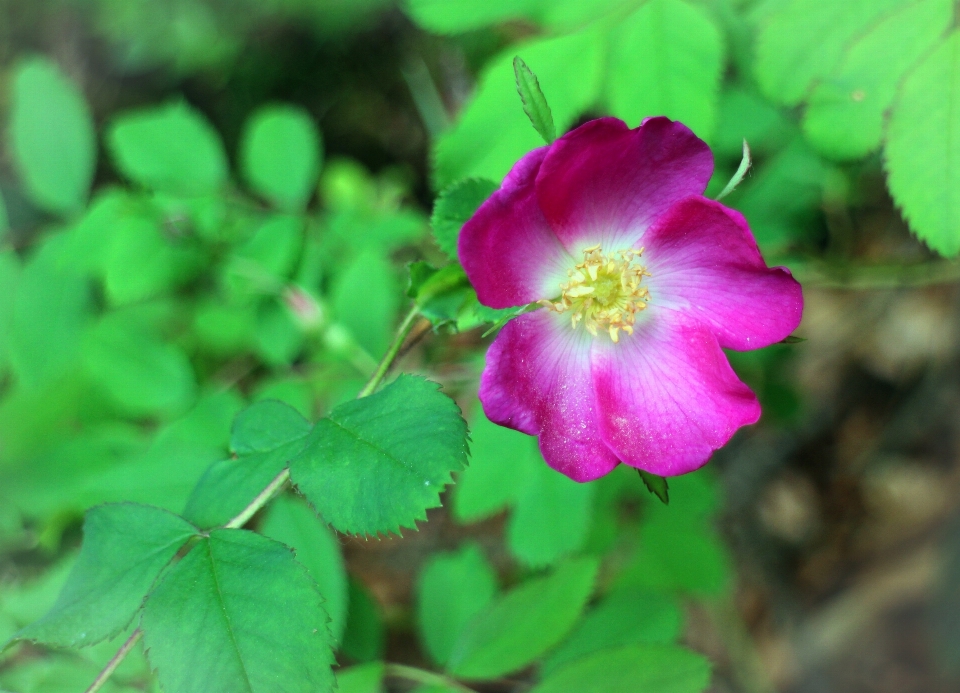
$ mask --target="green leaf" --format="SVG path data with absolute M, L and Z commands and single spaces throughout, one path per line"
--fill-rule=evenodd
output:
M 553 564 L 580 548 L 586 539 L 591 520 L 594 485 L 578 483 L 549 467 L 542 459 L 538 459 L 518 494 L 514 509 L 509 520 L 507 538 L 510 551 L 524 564 L 531 567 L 541 567 Z
M 532 662 L 563 639 L 574 625 L 592 592 L 598 566 L 594 560 L 579 559 L 560 566 L 552 575 L 528 581 L 507 593 L 474 619 L 457 642 L 448 664 L 449 671 L 459 677 L 474 679 L 496 678 L 520 669 Z
M 847 2 L 824 3 L 820 0 L 789 0 L 781 3 L 762 25 L 757 38 L 755 66 L 755 76 L 763 92 L 773 100 L 789 106 L 798 105 L 814 82 L 830 73 L 841 60 L 844 50 L 855 37 L 863 34 L 877 22 L 892 11 L 907 4 L 911 0 L 854 0 Z
M 201 114 L 181 101 L 121 116 L 111 124 L 107 131 L 106 141 L 115 163 L 122 173 L 133 181 L 150 189 L 179 194 L 200 194 L 216 192 L 226 181 L 228 169 L 226 156 L 219 135 Z
M 453 183 L 442 191 L 435 202 L 431 219 L 433 234 L 438 246 L 452 259 L 457 260 L 457 241 L 462 226 L 488 197 L 499 187 L 494 181 L 482 178 L 470 178 Z
M 266 364 L 276 367 L 290 365 L 303 348 L 304 336 L 302 329 L 291 314 L 287 306 L 278 299 L 265 301 L 259 308 L 257 315 L 257 326 L 255 337 L 257 353 Z
M 524 111 L 534 128 L 549 146 L 556 138 L 556 129 L 550 109 L 536 76 L 519 56 L 515 56 L 513 62 L 516 86 L 523 106 Z
M 608 80 L 610 107 L 613 113 L 633 126 L 638 125 L 644 117 L 662 115 L 683 122 L 702 138 L 711 139 L 715 128 L 720 81 L 724 65 L 724 51 L 721 33 L 707 12 L 680 0 L 652 0 L 616 26 L 611 37 L 611 53 Z
M 230 449 L 239 455 L 270 451 L 284 444 L 302 437 L 309 433 L 312 426 L 296 409 L 282 402 L 274 400 L 264 400 L 251 405 L 238 414 L 231 427 L 230 442 Z
M 336 676 L 338 693 L 381 693 L 383 689 L 382 685 L 385 668 L 383 662 L 375 661 L 369 663 L 338 670 Z
M 752 152 L 756 154 L 770 154 L 780 150 L 795 134 L 796 127 L 788 120 L 780 109 L 758 94 L 738 88 L 726 88 L 721 95 L 717 130 L 713 140 L 713 148 L 716 155 L 731 158 L 742 157 L 743 141 L 747 141 Z
M 346 623 L 348 600 L 348 586 L 346 573 L 339 542 L 335 534 L 328 529 L 304 503 L 288 496 L 284 496 L 275 500 L 270 507 L 262 527 L 263 534 L 287 545 L 294 549 L 298 562 L 302 564 L 317 584 L 324 601 L 324 607 L 331 620 L 330 629 L 334 642 L 340 642 Z
M 811 143 L 826 155 L 838 159 L 856 159 L 866 155 L 880 146 L 886 113 L 893 102 L 899 85 L 904 75 L 940 38 L 953 21 L 953 3 L 948 0 L 922 0 L 898 11 L 877 24 L 866 34 L 858 38 L 846 53 L 838 68 L 816 86 L 810 97 L 803 124 L 804 130 Z
M 208 693 L 211 689 L 251 693 L 275 693 L 279 682 L 288 693 L 331 693 L 334 688 L 331 646 L 322 599 L 312 579 L 283 544 L 244 530 L 214 530 L 168 572 L 146 602 L 141 624 L 148 655 L 164 690 L 182 693 Z
M 671 643 L 680 637 L 683 621 L 683 615 L 677 600 L 669 596 L 635 589 L 624 589 L 609 595 L 587 613 L 567 640 L 552 652 L 543 664 L 542 673 L 547 676 L 569 663 L 601 651 L 634 644 Z
M 299 257 L 303 243 L 303 221 L 296 217 L 285 215 L 275 215 L 264 221 L 249 240 L 235 250 L 230 259 L 227 272 L 235 290 L 254 293 L 275 294 L 292 272 Z
M 464 467 L 467 451 L 466 426 L 455 403 L 440 391 L 436 384 L 418 377 L 402 375 L 377 394 L 340 405 L 327 417 L 318 421 L 303 453 L 291 463 L 292 480 L 324 519 L 340 531 L 355 534 L 399 533 L 401 527 L 415 527 L 416 520 L 426 520 L 425 509 L 439 505 L 439 494 L 451 479 L 451 473 Z
M 497 593 L 497 582 L 495 573 L 478 545 L 469 542 L 456 552 L 433 554 L 421 572 L 417 585 L 417 617 L 420 635 L 426 651 L 435 663 L 442 666 L 447 662 L 458 639 L 469 622 L 486 608 Z
M 351 578 L 348 582 L 348 594 L 349 610 L 341 648 L 344 654 L 357 661 L 365 662 L 380 659 L 384 653 L 386 636 L 380 606 L 364 585 Z
M 261 108 L 251 116 L 245 127 L 240 152 L 241 164 L 245 178 L 253 189 L 281 209 L 293 212 L 303 210 L 312 195 L 318 180 L 321 160 L 321 142 L 319 133 L 309 114 L 301 108 L 287 105 L 274 105 Z
M 477 29 L 502 21 L 527 16 L 535 12 L 543 4 L 543 0 L 497 0 L 482 2 L 474 1 L 460 2 L 453 4 L 444 0 L 409 0 L 406 4 L 407 11 L 420 26 L 434 33 L 459 33 Z
M 165 343 L 127 323 L 118 315 L 107 315 L 90 333 L 84 345 L 84 365 L 90 377 L 116 405 L 128 413 L 139 416 L 176 413 L 190 405 L 196 395 L 196 384 L 191 365 L 185 354 L 177 347 Z
M 4 241 L 9 230 L 9 220 L 5 201 L 1 190 L 0 193 L 0 242 Z
M 517 108 L 512 58 L 517 53 L 537 74 L 544 91 L 551 95 L 551 107 L 558 132 L 565 131 L 581 115 L 596 103 L 600 93 L 605 37 L 600 27 L 593 28 L 561 37 L 542 40 L 511 49 L 495 58 L 482 73 L 476 92 L 462 113 L 456 125 L 439 139 L 435 149 L 436 181 L 441 188 L 456 180 L 469 177 L 484 177 L 499 181 L 522 155 L 542 144 L 521 109 Z
M 680 647 L 668 645 L 635 645 L 602 652 L 565 667 L 546 678 L 543 682 L 531 689 L 531 693 L 634 693 L 638 691 L 655 691 L 659 693 L 702 693 L 710 683 L 710 663 L 702 656 Z
M 114 636 L 127 627 L 160 573 L 189 538 L 197 533 L 196 529 L 181 518 L 155 507 L 131 504 L 110 504 L 96 507 L 88 511 L 84 525 L 84 539 L 79 558 L 53 608 L 41 619 L 21 630 L 15 637 L 59 646 L 74 647 L 89 645 Z
M 63 215 L 79 212 L 86 202 L 93 176 L 96 160 L 96 137 L 91 113 L 80 91 L 62 73 L 56 64 L 47 58 L 38 57 L 23 61 L 17 67 L 14 75 L 9 131 L 14 161 L 31 201 L 44 210 Z
M 901 208 L 914 233 L 932 249 L 944 256 L 954 257 L 960 250 L 960 114 L 954 105 L 960 97 L 960 32 L 955 31 L 936 50 L 926 57 L 904 82 L 898 102 L 890 117 L 885 155 L 889 187 L 895 201 Z
M 663 477 L 647 472 L 641 469 L 637 469 L 640 477 L 649 492 L 657 496 L 661 502 L 665 505 L 669 503 L 669 488 L 667 479 Z
M 378 357 L 388 347 L 391 336 L 391 325 L 398 308 L 398 296 L 400 292 L 395 271 L 380 248 L 368 248 L 357 255 L 334 280 L 330 296 L 332 308 L 338 322 L 347 328 L 362 347 L 370 354 Z
M 62 263 L 65 238 L 61 235 L 47 239 L 36 253 L 24 265 L 18 281 L 10 318 L 9 346 L 11 366 L 22 386 L 32 389 L 53 381 L 71 369 L 79 360 L 83 333 L 90 319 L 92 304 L 88 283 L 83 278 L 65 270 Z
M 461 472 L 453 492 L 452 512 L 455 519 L 462 523 L 472 523 L 491 516 L 513 504 L 527 484 L 527 480 L 538 475 L 537 467 L 544 464 L 536 446 L 536 439 L 528 435 L 491 423 L 482 412 L 478 403 L 470 426 L 471 444 L 471 459 L 468 467 Z

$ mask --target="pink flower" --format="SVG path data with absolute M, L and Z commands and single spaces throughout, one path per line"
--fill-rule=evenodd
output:
M 498 309 L 541 301 L 544 307 L 507 322 L 488 351 L 479 394 L 486 416 L 496 423 L 539 437 L 540 449 L 549 466 L 580 482 L 607 474 L 620 462 L 663 476 L 681 475 L 701 467 L 741 426 L 757 422 L 761 409 L 753 392 L 737 378 L 721 348 L 750 351 L 783 340 L 798 326 L 802 311 L 802 289 L 785 268 L 767 268 L 743 215 L 702 196 L 714 168 L 709 147 L 682 124 L 657 116 L 633 130 L 614 117 L 595 120 L 524 156 L 463 228 L 459 241 L 459 258 L 482 304 Z

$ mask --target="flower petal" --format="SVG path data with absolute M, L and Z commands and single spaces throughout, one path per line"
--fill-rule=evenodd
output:
M 683 124 L 662 117 L 646 119 L 640 127 L 632 130 L 617 118 L 603 118 L 591 121 L 559 138 L 551 147 L 537 175 L 536 188 L 541 208 L 560 240 L 572 255 L 579 258 L 583 248 L 599 243 L 606 249 L 630 247 L 656 218 L 676 202 L 693 194 L 702 194 L 712 174 L 713 158 L 708 146 Z
M 504 308 L 526 304 L 537 300 L 555 298 L 571 264 L 569 257 L 548 224 L 537 204 L 534 182 L 548 148 L 542 147 L 527 154 L 518 162 L 504 180 L 500 188 L 485 202 L 462 228 L 458 243 L 458 256 L 482 304 L 495 308 Z
M 716 202 L 700 197 L 691 197 L 675 205 L 638 243 L 645 247 L 644 262 L 651 275 L 647 283 L 651 297 L 651 306 L 670 307 L 710 326 L 722 347 L 743 350 L 760 348 L 784 339 L 800 324 L 803 302 L 801 286 L 785 268 L 767 268 L 743 215 Z
M 622 337 L 619 344 L 597 340 L 593 352 L 592 371 L 600 413 L 600 429 L 605 441 L 624 463 L 663 476 L 679 475 L 695 470 L 707 462 L 712 452 L 725 444 L 739 427 L 756 422 L 760 415 L 760 406 L 753 392 L 737 378 L 709 328 L 670 311 L 658 311 L 639 324 L 634 335 Z
M 590 363 L 590 351 L 593 340 L 585 330 L 571 330 L 569 318 L 543 309 L 517 317 L 505 325 L 488 351 L 486 366 L 481 379 L 479 396 L 487 417 L 495 423 L 538 436 L 541 453 L 551 467 L 577 481 L 589 481 L 609 473 L 619 461 L 601 440 Z

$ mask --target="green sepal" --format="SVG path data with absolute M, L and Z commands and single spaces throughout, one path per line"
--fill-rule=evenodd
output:
M 639 475 L 649 492 L 657 496 L 664 505 L 669 505 L 669 489 L 667 479 L 663 477 L 638 469 Z

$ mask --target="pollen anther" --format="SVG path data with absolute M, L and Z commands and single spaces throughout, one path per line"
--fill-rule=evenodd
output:
M 593 336 L 605 331 L 614 343 L 619 342 L 621 332 L 632 336 L 637 313 L 645 309 L 649 300 L 649 290 L 641 284 L 643 277 L 651 275 L 638 261 L 643 252 L 643 248 L 622 250 L 606 255 L 599 244 L 583 250 L 584 259 L 568 272 L 568 281 L 560 284 L 561 294 L 559 300 L 540 300 L 540 304 L 558 313 L 571 312 L 571 325 L 574 330 L 581 324 Z

